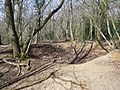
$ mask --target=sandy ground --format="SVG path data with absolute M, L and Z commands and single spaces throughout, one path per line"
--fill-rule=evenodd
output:
M 76 65 L 59 64 L 51 66 L 50 68 L 45 71 L 44 70 L 44 74 L 42 73 L 38 73 L 30 77 L 20 81 L 7 88 L 3 89 L 4 90 L 120 90 L 120 56 L 116 58 L 113 56 L 112 55 L 120 54 L 120 52 L 116 51 L 113 52 L 99 58 L 93 60 L 89 62 L 79 65 L 80 64 Z M 40 79 L 41 75 L 44 75 L 45 73 L 49 73 L 45 80 L 41 81 Z M 50 73 L 52 75 L 49 77 Z M 52 73 L 53 72 L 55 73 Z M 48 77 L 50 78 L 47 78 Z
M 79 62 L 75 64 L 70 65 L 66 63 L 73 57 L 74 59 L 74 53 L 72 49 L 71 48 L 69 43 L 65 44 L 61 43 L 60 43 L 53 45 L 48 44 L 40 45 L 35 45 L 31 47 L 30 54 L 32 57 L 31 59 L 30 57 L 32 67 L 31 71 L 26 71 L 26 69 L 24 69 L 22 70 L 22 74 L 20 77 L 28 74 L 31 73 L 31 75 L 27 76 L 28 77 L 22 79 L 15 83 L 10 86 L 4 88 L 3 90 L 119 90 L 120 84 L 120 68 L 119 63 L 120 65 L 119 58 L 120 58 L 119 55 L 120 53 L 117 51 L 112 52 L 104 56 L 103 56 L 105 53 L 105 51 L 98 47 L 98 48 L 94 50 L 87 56 L 82 64 L 79 64 Z M 7 83 L 11 80 L 11 81 L 19 77 L 15 77 L 15 76 L 17 73 L 17 68 L 13 66 L 2 63 L 0 66 L 1 71 L 2 73 L 0 77 L 0 81 L 1 85 L 3 85 Z M 54 63 L 50 63 L 54 60 L 56 60 L 56 62 Z M 80 57 L 86 52 L 84 52 L 78 57 Z M 96 59 L 93 59 L 97 57 L 100 57 Z

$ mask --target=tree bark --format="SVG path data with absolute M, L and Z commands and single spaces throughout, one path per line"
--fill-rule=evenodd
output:
M 12 44 L 13 52 L 13 58 L 15 58 L 20 56 L 20 51 L 21 53 L 20 48 L 19 41 L 17 33 L 15 30 L 14 17 L 13 13 L 11 0 L 5 0 L 5 6 L 6 14 L 6 18 L 8 26 L 9 32 L 10 32 L 10 36 Z
M 70 37 L 71 41 L 74 41 L 73 28 L 73 9 L 72 4 L 72 0 L 70 0 Z
M 0 36 L 0 45 L 2 45 L 1 34 Z

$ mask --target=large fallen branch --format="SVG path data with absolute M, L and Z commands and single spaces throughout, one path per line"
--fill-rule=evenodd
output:
M 3 85 L 1 87 L 0 85 L 0 89 L 2 89 L 8 86 L 21 80 L 27 77 L 27 78 L 34 74 L 39 72 L 40 73 L 46 70 L 46 69 L 50 69 L 49 68 L 55 65 L 55 63 L 52 63 L 56 61 L 53 61 L 53 62 L 43 64 L 43 65 L 25 74 L 14 78 Z

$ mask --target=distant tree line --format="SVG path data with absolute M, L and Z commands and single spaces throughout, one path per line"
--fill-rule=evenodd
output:
M 17 47 L 20 47 L 17 51 L 21 52 L 26 53 L 28 52 L 29 46 L 32 43 L 50 42 L 61 41 L 61 40 L 66 41 L 75 41 L 73 40 L 82 41 L 88 40 L 93 41 L 97 41 L 102 44 L 101 41 L 106 41 L 111 48 L 115 48 L 118 47 L 118 41 L 120 41 L 120 1 L 118 0 L 5 0 L 5 2 L 0 2 L 1 7 L 0 9 L 2 18 L 0 21 L 0 28 L 1 32 L 0 37 L 0 44 L 9 44 L 13 42 L 13 41 L 18 42 L 15 44 L 18 44 Z M 11 1 L 11 6 L 9 6 L 9 1 Z M 59 13 L 57 11 L 60 9 Z M 21 49 L 20 45 L 23 48 Z M 12 17 L 8 16 L 11 15 Z M 15 38 L 13 37 L 16 36 Z

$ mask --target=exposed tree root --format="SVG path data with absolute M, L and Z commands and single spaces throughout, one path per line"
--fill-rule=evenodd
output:
M 8 86 L 21 80 L 27 77 L 27 78 L 34 74 L 38 72 L 40 72 L 40 73 L 49 68 L 50 68 L 50 67 L 55 65 L 55 63 L 52 63 L 55 61 L 48 63 L 47 63 L 40 67 L 38 67 L 38 68 L 31 71 L 25 74 L 14 78 L 10 81 L 1 86 L 0 85 L 0 89 L 4 88 Z
M 65 84 L 64 86 L 60 81 L 55 80 L 58 79 L 65 82 L 70 82 L 70 83 L 81 87 L 82 90 L 87 89 L 87 87 L 86 89 L 87 83 L 84 83 L 83 85 L 82 81 L 76 82 L 72 80 L 69 80 L 61 78 L 55 75 L 55 73 L 52 74 L 53 76 L 54 83 L 55 82 L 59 84 L 67 90 L 69 90 L 66 86 L 65 88 Z
M 30 60 L 27 60 L 27 62 L 22 62 L 18 63 L 9 61 L 7 59 L 3 59 L 4 62 L 11 65 L 17 66 L 19 70 L 17 74 L 18 77 L 21 73 L 21 66 L 27 66 L 27 70 L 30 70 L 31 66 L 30 68 Z

